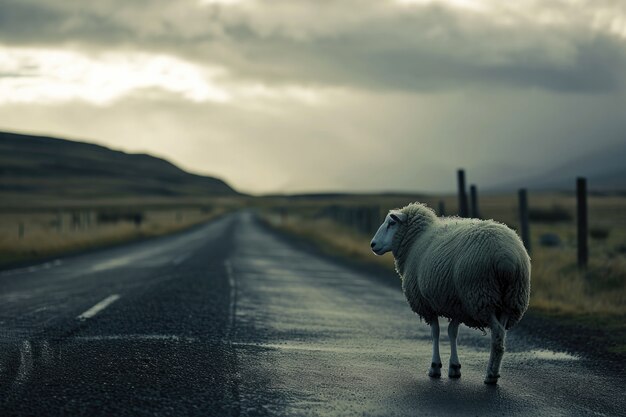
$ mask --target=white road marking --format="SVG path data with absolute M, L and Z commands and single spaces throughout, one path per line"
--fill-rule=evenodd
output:
M 127 255 L 129 256 L 124 256 L 105 261 L 97 264 L 90 268 L 90 272 L 99 272 L 107 270 L 121 267 L 132 263 L 135 258 L 136 257 L 132 255 Z
M 29 375 L 32 371 L 33 367 L 32 348 L 30 341 L 24 340 L 20 346 L 20 363 L 15 381 L 15 383 L 19 384 L 23 384 L 27 380 Z
M 145 266 L 147 261 L 150 265 L 154 262 L 160 265 L 169 261 L 161 255 L 167 250 L 161 246 L 157 246 L 131 252 L 131 253 L 112 258 L 96 264 L 89 269 L 89 272 L 99 272 L 124 267 L 133 264 Z
M 50 307 L 48 306 L 42 306 L 44 307 L 40 307 L 32 311 L 31 314 L 39 313 L 39 312 L 47 310 Z
M 180 256 L 173 259 L 172 263 L 175 265 L 179 265 L 180 264 L 188 258 L 189 258 L 190 254 L 187 254 Z
M 232 340 L 235 327 L 236 301 L 237 291 L 235 276 L 232 265 L 229 259 L 224 261 L 224 265 L 228 280 L 230 289 L 229 304 L 229 315 L 225 338 L 221 340 L 232 348 L 234 345 Z M 225 390 L 225 399 L 231 404 L 241 404 L 241 399 L 236 385 Z M 229 385 L 236 384 L 235 380 L 231 379 Z
M 41 344 L 41 358 L 44 364 L 45 365 L 49 365 L 53 363 L 54 356 L 54 352 L 50 346 L 50 342 L 46 340 L 44 340 Z
M 229 314 L 228 327 L 226 335 L 226 339 L 230 341 L 232 333 L 234 329 L 236 309 L 236 297 L 237 293 L 235 276 L 233 270 L 230 260 L 226 260 L 224 264 L 228 279 L 230 288 L 229 307 Z
M 81 320 L 85 320 L 93 317 L 113 303 L 119 299 L 120 295 L 116 294 L 112 294 L 78 316 L 77 315 L 77 319 Z
M 148 267 L 160 266 L 172 262 L 168 255 L 173 251 L 177 251 L 184 248 L 189 249 L 189 244 L 198 241 L 203 241 L 207 237 L 201 234 L 196 238 L 183 236 L 172 242 L 167 244 L 133 251 L 133 252 L 100 262 L 92 266 L 88 271 L 92 273 L 125 267 L 131 265 L 144 268 Z

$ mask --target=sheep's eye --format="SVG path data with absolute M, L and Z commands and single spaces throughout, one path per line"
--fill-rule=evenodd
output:
M 388 227 L 396 225 L 396 222 L 392 220 L 390 222 L 389 220 Z

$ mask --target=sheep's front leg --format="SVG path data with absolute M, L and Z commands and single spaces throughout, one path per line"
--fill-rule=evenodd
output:
M 504 314 L 499 321 L 493 314 L 491 320 L 491 350 L 489 362 L 487 370 L 487 375 L 484 382 L 487 384 L 496 384 L 500 376 L 499 374 L 501 363 L 505 349 L 506 327 L 508 317 Z
M 448 327 L 448 333 L 450 341 L 451 348 L 451 352 L 449 366 L 449 378 L 459 378 L 461 375 L 461 366 L 457 351 L 457 339 L 460 322 L 452 320 Z
M 432 351 L 432 360 L 431 367 L 429 370 L 429 376 L 435 378 L 441 377 L 441 368 L 442 366 L 439 351 L 439 340 L 440 330 L 438 320 L 436 317 L 431 324 L 431 335 L 433 344 Z

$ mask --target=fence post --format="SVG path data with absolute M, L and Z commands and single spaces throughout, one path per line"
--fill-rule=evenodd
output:
M 475 218 L 480 218 L 478 207 L 478 202 L 477 189 L 476 185 L 472 184 L 471 186 L 470 184 L 470 217 Z
M 438 207 L 439 216 L 445 216 L 445 204 L 444 200 L 439 200 Z
M 522 240 L 524 245 L 529 254 L 531 251 L 531 244 L 529 226 L 529 218 L 527 196 L 527 189 L 520 189 L 518 193 L 519 199 L 520 231 Z
M 459 211 L 459 217 L 468 217 L 468 205 L 466 189 L 465 182 L 465 172 L 462 168 L 457 171 L 458 187 Z
M 580 176 L 577 180 L 577 229 L 578 251 L 578 264 L 579 268 L 586 268 L 588 261 L 588 223 L 587 200 L 587 188 L 586 179 Z

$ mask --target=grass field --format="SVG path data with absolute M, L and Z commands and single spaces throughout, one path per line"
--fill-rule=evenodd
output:
M 239 206 L 240 202 L 233 200 L 227 201 L 217 200 L 212 202 L 206 201 L 201 205 L 148 204 L 144 201 L 135 201 L 130 204 L 127 200 L 117 204 L 79 205 L 67 205 L 63 208 L 48 209 L 44 207 L 16 210 L 5 210 L 0 213 L 0 267 L 75 252 L 178 231 L 209 220 L 227 211 Z
M 596 315 L 616 317 L 626 317 L 626 196 L 589 196 L 589 217 L 591 236 L 589 240 L 590 254 L 589 267 L 585 270 L 579 270 L 576 263 L 576 252 L 575 200 L 573 196 L 562 194 L 539 194 L 530 196 L 530 208 L 535 219 L 531 221 L 532 257 L 532 282 L 531 309 L 548 314 L 573 316 Z M 437 209 L 439 201 L 443 200 L 448 214 L 457 213 L 455 196 L 434 197 L 430 196 L 354 196 L 343 198 L 289 201 L 285 200 L 274 206 L 268 205 L 265 218 L 275 226 L 313 241 L 326 251 L 393 268 L 393 260 L 390 254 L 380 257 L 373 256 L 368 245 L 372 235 L 358 231 L 319 214 L 327 205 L 380 205 L 382 216 L 389 209 L 403 206 L 412 201 L 421 201 Z M 482 218 L 492 218 L 514 228 L 518 226 L 517 201 L 515 196 L 498 195 L 481 197 L 480 212 Z M 539 241 L 547 234 L 557 235 L 561 243 L 554 247 L 542 246 Z

